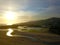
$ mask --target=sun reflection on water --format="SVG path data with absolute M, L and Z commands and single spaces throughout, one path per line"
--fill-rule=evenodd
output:
M 22 37 L 31 39 L 35 41 L 37 41 L 37 39 L 35 39 L 35 38 L 30 36 L 18 35 L 14 35 L 10 34 L 13 32 L 13 29 L 9 28 L 7 33 L 6 34 L 7 36 L 12 37 Z
M 14 36 L 11 34 L 13 31 L 13 30 L 9 28 L 7 33 L 5 34 L 8 36 Z

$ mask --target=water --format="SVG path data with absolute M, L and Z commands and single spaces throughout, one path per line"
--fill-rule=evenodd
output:
M 10 28 L 6 29 L 0 29 L 0 31 L 6 32 L 6 34 L 5 32 L 6 36 L 15 37 L 24 37 L 34 39 L 33 37 L 21 35 L 22 34 L 16 34 L 18 33 L 25 32 L 26 30 L 26 32 L 30 30 L 40 30 L 42 28 L 30 27 L 19 27 L 18 29 L 14 29 Z M 14 32 L 15 32 L 13 36 L 12 33 Z M 33 35 L 33 34 L 32 33 L 32 35 Z
M 47 33 L 37 34 L 27 32 L 21 31 L 23 30 L 29 30 L 27 29 L 32 30 L 40 30 L 42 28 L 35 28 L 31 27 L 33 28 L 29 27 L 27 28 L 23 28 L 19 29 L 21 28 L 17 29 L 11 29 L 13 28 L 5 29 L 0 29 L 0 45 L 60 45 L 60 36 Z
M 21 34 L 17 34 L 18 32 L 24 32 L 24 31 L 22 31 L 21 29 L 12 29 L 12 28 L 8 28 L 8 29 L 0 29 L 0 31 L 6 32 L 5 35 L 10 37 L 24 37 L 24 38 L 28 38 L 31 39 L 32 41 L 39 41 L 35 38 L 30 36 L 27 36 L 27 35 L 21 35 Z M 13 34 L 12 33 L 15 31 L 15 33 Z M 31 28 L 31 29 L 34 29 L 34 28 Z M 30 29 L 30 28 L 29 29 Z M 17 32 L 16 31 L 17 31 Z M 16 33 L 16 34 L 15 33 Z

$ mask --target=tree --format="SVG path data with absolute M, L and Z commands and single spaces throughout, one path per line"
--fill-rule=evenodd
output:
M 58 21 L 54 23 L 50 26 L 49 31 L 50 32 L 58 34 L 60 34 L 60 21 Z

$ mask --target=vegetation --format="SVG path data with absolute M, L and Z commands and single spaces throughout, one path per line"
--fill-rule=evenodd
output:
M 45 28 L 50 28 L 48 29 L 49 31 L 49 32 L 57 34 L 60 34 L 60 18 L 58 18 L 52 17 L 54 18 L 50 18 L 45 20 L 34 21 L 21 24 L 21 25 L 33 27 L 38 27 Z M 33 30 L 30 32 L 35 32 L 33 31 L 38 32 L 34 30 Z M 45 29 L 44 28 L 44 30 L 45 30 Z
M 30 30 L 27 32 L 39 33 L 48 33 L 48 30 L 50 29 L 46 28 L 42 28 L 39 30 Z
M 60 34 L 60 19 L 56 18 L 51 26 L 50 25 L 49 31 L 53 33 Z
M 24 26 L 31 27 L 35 27 L 46 28 L 50 28 L 48 29 L 49 31 L 49 32 L 53 33 L 60 34 L 60 18 L 56 18 L 55 17 L 51 18 L 43 20 L 32 21 L 23 23 L 11 25 L 12 26 L 0 26 L 0 29 L 3 28 L 1 29 L 5 28 L 3 29 L 10 28 L 18 28 L 18 26 Z M 38 32 L 36 30 L 32 30 L 29 32 Z M 44 30 L 45 30 L 45 29 L 44 28 Z

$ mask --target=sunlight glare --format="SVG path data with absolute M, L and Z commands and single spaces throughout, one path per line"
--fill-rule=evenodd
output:
M 5 25 L 13 25 L 13 23 L 8 23 Z
M 17 15 L 17 13 L 13 11 L 4 11 L 3 15 L 5 16 L 3 16 L 7 25 L 11 25 L 15 23 Z
M 8 32 L 5 34 L 8 36 L 13 36 L 10 34 L 14 31 L 12 29 L 8 29 Z
M 5 18 L 9 20 L 14 20 L 15 18 L 15 13 L 12 11 L 6 11 L 5 14 Z

